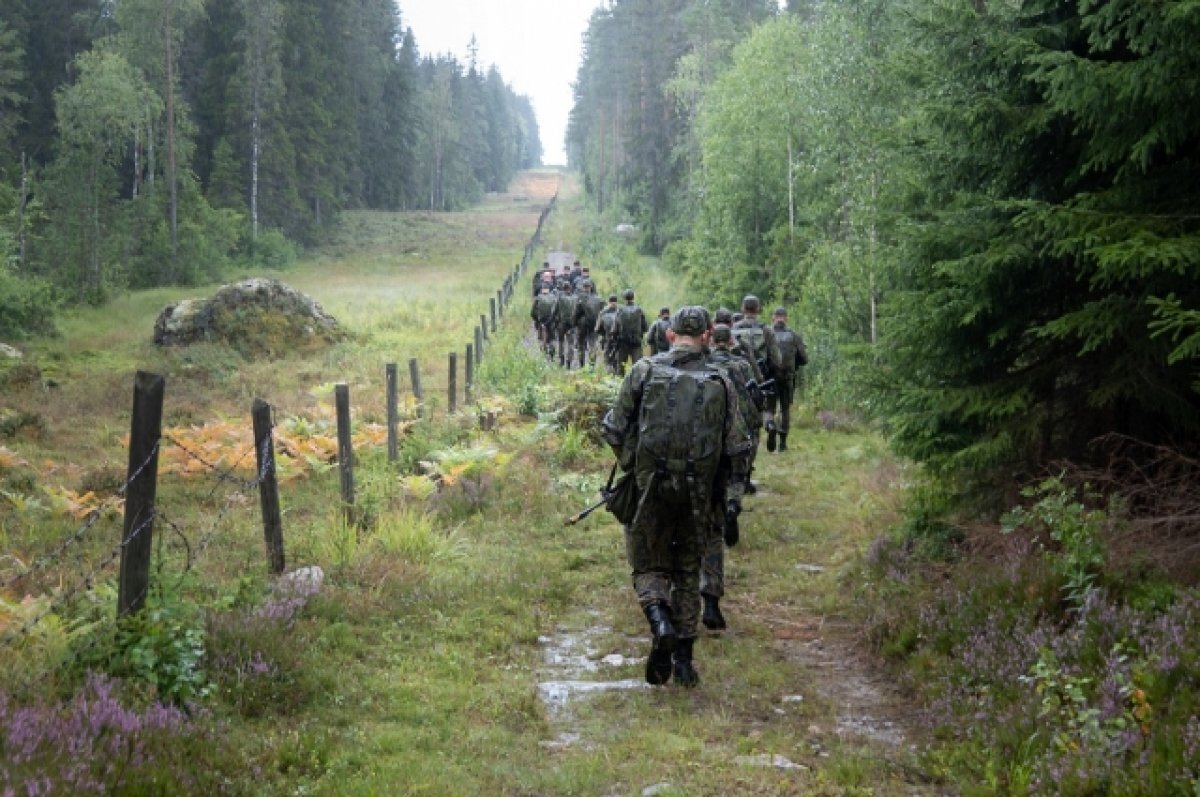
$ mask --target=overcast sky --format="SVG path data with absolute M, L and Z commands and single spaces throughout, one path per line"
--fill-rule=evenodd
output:
M 602 0 L 398 0 L 402 26 L 413 29 L 420 56 L 452 53 L 465 67 L 469 41 L 474 34 L 477 42 L 479 64 L 484 71 L 493 63 L 516 93 L 529 96 L 535 109 L 546 164 L 566 164 L 564 140 L 568 116 L 572 103 L 571 83 L 575 80 L 581 51 L 581 38 L 593 10 L 602 5 Z

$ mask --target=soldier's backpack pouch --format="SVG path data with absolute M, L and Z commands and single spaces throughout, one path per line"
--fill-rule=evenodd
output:
M 608 494 L 608 499 L 605 507 L 621 524 L 628 524 L 632 522 L 635 516 L 640 497 L 634 472 L 632 470 L 623 474 L 614 484 Z
M 641 317 L 636 306 L 624 305 L 617 309 L 617 326 L 618 336 L 622 343 L 629 345 L 636 345 L 641 343 Z

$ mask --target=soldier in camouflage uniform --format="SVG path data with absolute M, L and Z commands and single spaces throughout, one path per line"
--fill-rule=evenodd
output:
M 741 309 L 743 318 L 734 322 L 731 328 L 733 335 L 747 356 L 756 362 L 756 366 L 761 376 L 760 383 L 772 379 L 781 366 L 781 355 L 771 327 L 763 324 L 759 319 L 761 308 L 761 301 L 755 295 L 748 295 L 743 298 Z M 755 433 L 755 450 L 747 475 L 746 494 L 753 494 L 758 490 L 749 478 L 757 452 L 758 434 Z M 772 413 L 764 412 L 763 419 L 768 430 L 774 428 Z
M 600 313 L 597 319 L 594 330 L 598 339 L 598 344 L 602 352 L 607 370 L 611 373 L 616 373 L 616 337 L 615 326 L 618 307 L 618 298 L 614 293 L 608 296 L 608 304 Z
M 561 279 L 559 284 L 559 288 L 553 318 L 553 328 L 558 347 L 558 362 L 560 366 L 570 367 L 573 358 L 575 342 L 574 314 L 576 305 L 576 299 L 570 281 L 566 279 Z
M 605 306 L 603 299 L 596 295 L 594 284 L 589 280 L 585 280 L 581 285 L 581 294 L 577 299 L 574 317 L 574 324 L 576 332 L 576 340 L 580 369 L 584 366 L 586 362 L 595 363 L 595 331 L 598 319 Z
M 700 590 L 703 603 L 702 623 L 711 630 L 722 630 L 728 626 L 719 606 L 719 600 L 724 594 L 724 568 L 725 548 L 736 545 L 740 536 L 736 513 L 729 515 L 730 466 L 724 462 L 719 472 L 711 508 L 711 523 L 702 564 Z M 760 391 L 750 389 L 755 383 L 753 370 L 745 358 L 732 351 L 733 341 L 730 327 L 723 322 L 713 326 L 711 350 L 708 355 L 709 364 L 726 375 L 738 393 L 739 409 L 743 426 L 749 431 L 761 425 L 761 409 L 764 399 Z
M 666 334 L 670 326 L 670 307 L 662 307 L 658 319 L 651 325 L 646 337 L 646 343 L 649 348 L 651 355 L 668 351 L 671 347 Z
M 635 302 L 635 295 L 633 289 L 625 289 L 624 294 L 626 304 L 618 308 L 615 333 L 616 343 L 616 362 L 619 371 L 624 374 L 627 362 L 632 365 L 643 356 L 642 342 L 649 328 L 644 312 Z
M 638 360 L 623 381 L 618 397 L 602 423 L 602 431 L 624 470 L 634 470 L 641 498 L 636 515 L 625 528 L 626 552 L 632 569 L 634 589 L 649 623 L 653 640 L 646 667 L 646 681 L 661 685 L 673 676 L 682 686 L 695 686 L 699 679 L 693 664 L 693 651 L 700 618 L 699 582 L 701 562 L 707 543 L 719 459 L 727 458 L 732 474 L 727 495 L 731 510 L 740 508 L 740 475 L 749 438 L 740 420 L 737 395 L 729 379 L 708 365 L 703 348 L 711 334 L 708 313 L 701 307 L 683 307 L 672 320 L 671 351 Z M 690 453 L 697 444 L 704 453 L 678 458 L 680 446 Z M 659 452 L 654 446 L 664 445 L 664 435 L 672 455 Z M 696 400 L 675 397 L 686 396 L 689 385 Z
M 549 360 L 553 361 L 554 353 L 553 315 L 556 300 L 550 289 L 550 285 L 547 281 L 542 283 L 541 291 L 532 304 L 530 315 L 535 325 L 540 347 Z
M 767 412 L 778 419 L 768 428 L 767 449 L 770 453 L 776 451 L 776 438 L 778 435 L 778 448 L 780 452 L 787 450 L 787 437 L 790 427 L 790 417 L 796 383 L 799 375 L 798 368 L 806 365 L 808 361 L 806 347 L 799 333 L 787 327 L 787 313 L 785 308 L 779 307 L 773 313 L 773 330 L 781 355 L 781 366 L 775 377 L 776 381 L 775 389 L 767 399 Z M 776 410 L 778 404 L 778 416 L 774 415 Z

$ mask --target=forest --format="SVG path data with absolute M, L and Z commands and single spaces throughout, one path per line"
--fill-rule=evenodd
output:
M 1200 4 L 1193 2 L 928 0 L 792 0 L 782 15 L 766 0 L 712 2 L 623 0 L 595 11 L 589 23 L 568 134 L 568 158 L 582 172 L 595 208 L 640 226 L 643 246 L 689 277 L 698 299 L 731 305 L 748 291 L 793 309 L 820 355 L 811 376 L 842 396 L 852 375 L 856 408 L 883 419 L 897 448 L 950 478 L 994 486 L 1041 473 L 1051 461 L 1102 461 L 1094 441 L 1102 435 L 1136 438 L 1142 445 L 1193 445 L 1200 430 L 1200 110 L 1196 102 L 1200 77 Z
M 494 65 L 484 71 L 472 52 L 466 65 L 447 55 L 421 54 L 414 31 L 403 26 L 402 6 L 383 0 L 1 0 L 0 13 L 0 336 L 9 340 L 51 331 L 55 304 L 96 303 L 122 289 L 205 283 L 219 278 L 235 265 L 275 268 L 294 259 L 296 249 L 323 241 L 343 208 L 456 210 L 507 186 L 516 171 L 541 163 L 541 146 L 532 104 L 509 86 Z

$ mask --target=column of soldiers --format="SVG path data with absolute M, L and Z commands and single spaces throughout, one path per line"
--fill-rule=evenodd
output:
M 704 307 L 685 306 L 671 316 L 665 307 L 655 325 L 668 347 L 637 359 L 624 378 L 618 395 L 602 423 L 602 434 L 613 450 L 622 471 L 635 475 L 638 499 L 631 517 L 621 517 L 635 592 L 653 637 L 644 675 L 649 684 L 662 685 L 673 679 L 682 686 L 693 687 L 700 681 L 694 663 L 694 648 L 700 625 L 717 632 L 728 627 L 719 605 L 724 593 L 725 550 L 738 544 L 743 496 L 756 492 L 750 476 L 761 428 L 768 429 L 768 451 L 785 451 L 797 367 L 808 363 L 801 336 L 786 327 L 786 310 L 776 309 L 771 327 L 757 320 L 762 307 L 755 296 L 746 296 L 742 303 L 740 320 L 723 308 L 712 318 Z

